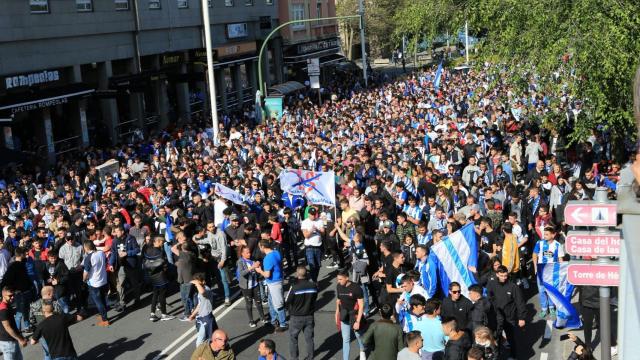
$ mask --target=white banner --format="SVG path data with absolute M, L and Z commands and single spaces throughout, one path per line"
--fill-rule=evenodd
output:
M 219 196 L 223 198 L 231 201 L 237 204 L 242 205 L 244 202 L 244 197 L 239 193 L 225 186 L 215 182 L 214 187 L 214 193 Z
M 319 172 L 295 169 L 286 169 L 281 172 L 279 176 L 282 191 L 297 195 L 304 196 L 310 204 L 326 205 L 336 207 L 335 192 L 335 176 L 333 172 Z

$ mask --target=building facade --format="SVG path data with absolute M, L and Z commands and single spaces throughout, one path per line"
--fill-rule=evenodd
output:
M 286 27 L 281 30 L 285 76 L 287 80 L 294 80 L 302 82 L 308 81 L 307 68 L 307 59 L 318 58 L 321 68 L 328 66 L 345 58 L 340 54 L 341 50 L 338 35 L 338 23 L 333 20 L 319 20 L 317 21 L 294 24 Z M 280 23 L 295 20 L 336 17 L 335 0 L 281 0 L 279 4 L 279 16 Z M 321 69 L 321 79 L 324 73 Z
M 137 128 L 149 132 L 181 120 L 187 120 L 207 107 L 206 54 L 204 48 L 201 0 L 4 0 L 0 18 L 0 118 L 3 128 L 2 142 L 5 147 L 34 151 L 53 161 L 56 155 L 82 146 L 125 142 Z M 218 111 L 230 112 L 252 104 L 257 86 L 257 50 L 266 36 L 278 23 L 278 0 L 209 0 Z M 271 85 L 283 80 L 281 41 L 275 41 L 269 46 L 270 68 L 265 67 L 266 81 Z

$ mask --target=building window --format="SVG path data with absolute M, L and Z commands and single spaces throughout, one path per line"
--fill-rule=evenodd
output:
M 48 0 L 30 0 L 30 12 L 33 13 L 49 13 L 49 5 Z
M 229 7 L 233 7 L 234 5 L 234 1 L 232 0 L 225 0 L 225 6 Z
M 273 0 L 265 0 L 265 3 L 268 5 L 273 5 Z
M 322 5 L 321 1 L 317 1 L 316 6 L 316 16 L 317 18 L 321 18 L 322 16 Z
M 293 3 L 295 4 L 292 4 L 292 20 L 301 20 L 305 19 L 305 13 L 304 4 L 297 3 Z M 294 23 L 293 25 L 292 23 L 292 28 L 297 30 L 306 28 L 305 27 L 305 23 Z
M 93 11 L 92 0 L 76 0 L 76 8 L 78 12 L 88 12 Z
M 254 5 L 254 1 L 252 0 L 245 0 L 245 6 L 252 6 Z
M 189 1 L 187 0 L 177 0 L 177 2 L 178 8 L 183 9 L 185 9 L 189 7 Z
M 161 1 L 159 0 L 149 0 L 149 9 L 161 9 Z
M 115 9 L 118 11 L 124 11 L 129 10 L 129 0 L 115 0 Z
M 260 19 L 260 29 L 271 29 L 271 17 L 269 16 L 262 16 L 258 19 Z
M 210 0 L 208 0 L 208 7 L 211 8 L 212 6 L 212 1 Z

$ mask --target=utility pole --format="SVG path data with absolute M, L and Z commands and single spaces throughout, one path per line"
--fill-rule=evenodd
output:
M 468 31 L 468 21 L 465 21 L 465 50 L 466 60 L 466 64 L 469 65 L 469 50 Z
M 364 4 L 364 0 L 359 0 L 359 10 L 358 12 L 360 16 L 360 37 L 362 57 L 363 71 L 365 87 L 366 89 L 368 86 L 368 66 L 366 50 L 365 31 Z
M 218 139 L 218 125 L 217 106 L 214 75 L 213 60 L 213 56 L 211 44 L 211 35 L 209 13 L 208 0 L 201 0 L 202 11 L 206 53 L 207 59 L 207 76 L 212 120 L 214 145 Z

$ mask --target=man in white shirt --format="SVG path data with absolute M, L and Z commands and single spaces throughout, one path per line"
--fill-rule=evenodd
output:
M 322 259 L 322 236 L 325 232 L 325 226 L 323 221 L 318 219 L 318 212 L 316 208 L 311 208 L 308 212 L 308 218 L 301 222 L 301 228 L 304 238 L 305 253 L 308 266 L 310 270 L 310 277 L 312 281 L 317 282 L 317 279 Z
M 83 264 L 84 271 L 83 274 L 83 280 L 87 283 L 90 295 L 101 317 L 101 321 L 98 321 L 97 325 L 105 327 L 110 325 L 107 315 L 106 301 L 107 283 L 107 276 L 106 267 L 107 261 L 104 252 L 96 250 L 95 244 L 90 240 L 86 240 L 83 245 L 86 255 Z

